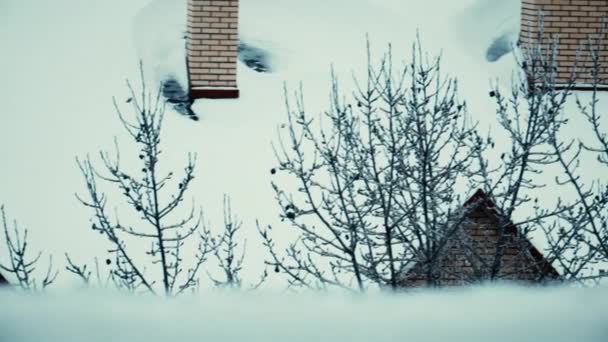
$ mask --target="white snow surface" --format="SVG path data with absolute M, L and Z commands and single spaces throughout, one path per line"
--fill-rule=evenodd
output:
M 76 342 L 191 341 L 350 341 L 403 341 L 532 342 L 557 341 L 602 342 L 608 337 L 608 288 L 583 289 L 567 288 L 542 288 L 530 289 L 502 286 L 424 292 L 398 295 L 379 294 L 362 297 L 356 295 L 320 294 L 279 295 L 275 294 L 251 295 L 242 293 L 216 292 L 193 298 L 164 299 L 111 293 L 85 293 L 28 295 L 12 291 L 0 291 L 0 340 L 13 342 L 40 341 Z
M 284 83 L 292 91 L 302 82 L 308 112 L 317 114 L 328 105 L 329 71 L 332 64 L 346 93 L 352 84 L 352 71 L 357 75 L 365 64 L 365 36 L 369 35 L 374 56 L 379 57 L 391 42 L 396 61 L 407 60 L 418 29 L 425 49 L 431 56 L 442 52 L 444 72 L 459 78 L 459 88 L 473 118 L 480 121 L 480 127 L 496 131 L 495 104 L 487 95 L 492 80 L 507 87 L 516 64 L 509 54 L 492 64 L 485 60 L 486 49 L 495 37 L 516 31 L 519 23 L 519 0 L 436 0 L 414 1 L 384 0 L 240 0 L 240 38 L 245 41 L 268 50 L 272 56 L 276 72 L 268 74 L 254 72 L 242 64 L 238 64 L 238 81 L 241 97 L 236 100 L 198 100 L 193 107 L 202 119 L 197 123 L 168 110 L 165 119 L 162 163 L 167 170 L 181 170 L 188 152 L 198 153 L 198 173 L 190 194 L 202 206 L 211 225 L 221 223 L 221 207 L 223 194 L 232 196 L 233 208 L 244 221 L 244 235 L 249 238 L 246 270 L 253 280 L 263 266 L 264 252 L 258 243 L 254 223 L 257 218 L 264 224 L 273 224 L 281 233 L 289 228 L 276 221 L 279 213 L 270 185 L 270 169 L 276 164 L 270 144 L 277 137 L 277 129 L 285 119 L 283 92 Z M 186 0 L 106 0 L 102 1 L 58 0 L 48 2 L 37 0 L 0 0 L 0 41 L 4 47 L 0 59 L 0 74 L 4 76 L 0 89 L 0 203 L 4 203 L 10 216 L 29 229 L 32 247 L 60 256 L 68 251 L 77 262 L 90 262 L 94 256 L 104 258 L 107 245 L 89 229 L 91 213 L 76 201 L 74 192 L 83 193 L 84 184 L 74 159 L 89 154 L 95 159 L 100 149 L 112 150 L 114 135 L 123 149 L 128 150 L 130 142 L 122 131 L 112 105 L 113 95 L 120 104 L 129 96 L 123 81 L 128 77 L 137 85 L 138 59 L 143 60 L 150 90 L 165 76 L 172 75 L 185 82 L 184 50 Z M 124 206 L 115 205 L 120 218 L 131 215 Z M 60 283 L 71 278 L 60 276 Z M 471 193 L 476 189 L 462 189 Z

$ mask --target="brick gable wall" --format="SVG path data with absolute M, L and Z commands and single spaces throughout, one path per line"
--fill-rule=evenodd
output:
M 558 35 L 560 43 L 557 59 L 558 66 L 556 83 L 565 85 L 568 81 L 577 58 L 577 50 L 585 47 L 590 37 L 595 38 L 599 36 L 603 23 L 603 19 L 608 17 L 608 0 L 522 0 L 520 40 L 522 46 L 533 46 L 537 37 L 538 29 L 538 15 L 540 10 L 543 16 L 543 28 L 545 39 L 550 39 L 550 36 Z M 603 69 L 600 74 L 600 85 L 608 85 L 608 37 L 605 30 L 603 36 L 603 45 L 600 49 L 600 58 L 604 65 Z M 592 67 L 587 55 L 583 53 L 579 60 L 577 69 L 579 73 L 577 79 L 577 85 L 584 86 L 592 82 L 592 77 L 582 69 Z M 543 45 L 547 48 L 548 44 L 546 40 Z
M 502 265 L 496 280 L 517 282 L 527 284 L 533 284 L 554 279 L 556 275 L 546 272 L 544 263 L 531 254 L 533 247 L 526 237 L 518 237 L 510 231 L 503 236 L 503 240 L 499 242 L 500 234 L 498 219 L 487 211 L 489 210 L 476 209 L 468 215 L 468 219 L 459 233 L 451 238 L 442 256 L 435 267 L 434 277 L 436 286 L 454 286 L 471 284 L 490 277 L 491 268 L 496 256 L 497 246 L 503 246 L 501 259 Z M 400 281 L 400 287 L 415 287 L 429 285 L 429 276 L 425 273 L 426 266 L 419 261 Z
M 237 82 L 238 13 L 238 0 L 188 0 L 187 64 L 189 79 L 190 92 L 193 97 L 214 97 L 223 98 L 238 97 Z

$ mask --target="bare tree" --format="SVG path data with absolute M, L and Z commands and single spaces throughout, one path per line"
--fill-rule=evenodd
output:
M 423 265 L 429 284 L 436 283 L 438 263 L 442 251 L 465 219 L 461 199 L 455 189 L 480 171 L 474 166 L 476 151 L 487 145 L 475 132 L 475 126 L 468 117 L 465 104 L 459 100 L 456 80 L 442 75 L 439 56 L 431 59 L 423 53 L 419 41 L 413 45 L 411 62 L 402 68 L 394 68 L 390 48 L 377 67 L 372 64 L 368 42 L 368 69 L 363 83 L 356 81 L 357 88 L 349 102 L 342 98 L 336 77 L 332 75 L 331 108 L 315 120 L 305 111 L 302 91 L 297 93 L 295 108 L 287 101 L 288 118 L 287 139 L 281 134 L 275 150 L 279 166 L 270 172 L 285 172 L 299 182 L 297 189 L 286 189 L 277 182 L 272 183 L 285 220 L 298 231 L 299 237 L 282 255 L 271 235 L 271 227 L 258 227 L 272 258 L 267 263 L 287 275 L 290 285 L 323 288 L 334 286 L 364 290 L 371 285 L 396 289 L 404 273 L 415 264 Z
M 579 111 L 591 126 L 592 143 L 579 139 L 564 141 L 563 128 L 569 120 L 566 105 L 574 91 L 578 76 L 576 70 L 565 84 L 557 84 L 559 40 L 543 38 L 542 16 L 534 46 L 523 47 L 519 63 L 522 72 L 512 83 L 510 94 L 505 96 L 497 84 L 488 94 L 496 99 L 498 122 L 507 136 L 507 143 L 497 148 L 493 136 L 482 138 L 458 96 L 456 80 L 441 75 L 440 58 L 430 60 L 422 51 L 419 41 L 414 44 L 411 61 L 405 68 L 394 68 L 390 49 L 376 68 L 372 64 L 368 42 L 368 69 L 364 85 L 356 81 L 357 87 L 350 101 L 343 97 L 332 71 L 331 108 L 317 118 L 309 115 L 305 110 L 302 90 L 296 93 L 294 107 L 285 92 L 288 120 L 275 148 L 278 165 L 271 173 L 284 172 L 299 184 L 295 187 L 273 181 L 277 201 L 282 209 L 281 218 L 295 228 L 298 238 L 282 252 L 272 233 L 272 227 L 258 227 L 270 256 L 268 264 L 287 277 L 290 286 L 325 288 L 333 286 L 364 291 L 370 284 L 394 289 L 409 283 L 404 279 L 415 273 L 416 279 L 432 286 L 460 283 L 519 279 L 536 282 L 560 280 L 585 281 L 591 265 L 606 262 L 608 198 L 605 180 L 597 177 L 587 184 L 578 166 L 583 152 L 596 154 L 599 163 L 608 164 L 607 134 L 602 128 L 597 96 L 601 64 L 598 39 L 590 41 L 588 52 L 593 83 L 590 104 L 577 100 Z M 537 201 L 542 191 L 553 182 L 542 173 L 561 168 L 556 186 L 572 187 L 577 195 L 571 198 L 556 197 L 556 201 Z M 470 237 L 470 227 L 480 224 L 479 209 L 491 216 L 494 239 Z M 484 198 L 464 204 L 457 188 L 483 188 Z M 544 258 L 530 242 L 535 235 L 548 245 Z
M 96 168 L 89 157 L 77 161 L 85 181 L 88 197 L 77 196 L 81 203 L 94 212 L 92 229 L 106 237 L 111 246 L 107 251 L 112 256 L 105 261 L 111 268 L 112 279 L 119 287 L 131 290 L 143 289 L 152 293 L 161 292 L 167 295 L 175 295 L 198 286 L 198 273 L 204 263 L 217 247 L 217 238 L 204 226 L 202 212 L 193 206 L 185 215 L 177 216 L 194 176 L 196 156 L 189 155 L 183 174 L 175 181 L 173 171 L 162 175 L 159 166 L 161 153 L 160 142 L 164 111 L 164 104 L 159 91 L 154 97 L 147 92 L 142 70 L 141 75 L 142 90 L 139 96 L 128 81 L 127 84 L 131 94 L 129 101 L 135 114 L 133 119 L 127 118 L 114 100 L 115 107 L 123 127 L 139 148 L 137 158 L 141 164 L 141 170 L 137 172 L 128 171 L 122 165 L 117 141 L 115 157 L 106 152 L 100 152 L 100 158 L 103 164 L 103 172 Z M 114 185 L 120 192 L 132 211 L 139 219 L 138 223 L 128 224 L 108 212 L 108 198 L 98 187 L 99 180 Z M 150 248 L 144 254 L 126 241 L 130 238 L 143 239 L 150 242 Z M 185 261 L 181 250 L 188 244 L 197 243 L 197 251 L 189 263 Z M 70 270 L 88 282 L 91 273 L 68 260 Z
M 242 284 L 240 273 L 242 269 L 246 250 L 246 241 L 243 242 L 242 248 L 239 248 L 239 242 L 238 235 L 243 223 L 233 214 L 229 196 L 224 196 L 224 232 L 219 241 L 218 246 L 213 253 L 223 274 L 223 279 L 216 278 L 209 274 L 209 276 L 216 286 L 227 288 L 240 288 Z
M 552 39 L 547 46 L 543 44 L 542 20 L 539 24 L 538 36 L 531 39 L 536 43 L 532 46 L 522 48 L 522 55 L 518 62 L 521 71 L 513 81 L 509 94 L 504 94 L 496 84 L 489 95 L 496 100 L 498 121 L 508 138 L 506 146 L 499 158 L 495 158 L 496 148 L 488 149 L 478 152 L 477 156 L 481 171 L 478 183 L 495 202 L 499 220 L 497 227 L 499 236 L 493 247 L 493 255 L 489 258 L 474 257 L 481 278 L 491 280 L 508 279 L 512 276 L 503 267 L 505 250 L 510 246 L 518 246 L 522 250 L 537 229 L 549 226 L 556 217 L 572 209 L 576 203 L 566 203 L 560 199 L 550 207 L 538 205 L 538 198 L 549 183 L 541 174 L 559 161 L 551 146 L 552 128 L 556 119 L 560 116 L 571 93 L 572 79 L 563 90 L 557 89 L 556 82 L 557 70 L 555 66 L 558 42 Z M 540 280 L 547 276 L 547 272 L 536 272 Z M 548 255 L 550 262 L 554 261 L 556 256 L 562 253 Z M 529 265 L 538 268 L 542 265 Z
M 598 93 L 601 85 L 607 81 L 601 77 L 606 71 L 605 57 L 600 53 L 605 46 L 606 20 L 596 34 L 590 34 L 587 44 L 580 47 L 571 78 L 562 91 L 564 96 L 574 94 L 578 112 L 568 113 L 555 110 L 553 115 L 544 114 L 549 126 L 549 142 L 551 149 L 561 170 L 560 176 L 555 180 L 559 184 L 573 191 L 575 195 L 567 211 L 562 212 L 554 223 L 543 227 L 549 243 L 549 253 L 559 265 L 565 277 L 584 283 L 594 283 L 608 274 L 603 268 L 608 262 L 608 184 L 602 173 L 592 172 L 581 167 L 581 158 L 586 157 L 593 157 L 597 160 L 599 169 L 608 166 L 608 133 L 602 124 L 603 120 Z M 585 121 L 590 125 L 583 131 L 591 133 L 572 138 L 568 138 L 564 131 L 569 121 Z M 585 102 L 574 90 L 576 85 L 582 79 L 590 81 L 589 101 Z M 555 89 L 555 84 L 551 78 L 538 82 L 541 88 Z M 554 52 L 551 59 L 546 60 L 555 70 L 559 65 Z M 556 52 L 560 44 L 554 36 L 551 49 Z M 594 269 L 599 264 L 600 270 Z M 547 96 L 545 91 L 542 96 Z
M 65 253 L 66 261 L 67 265 L 65 267 L 66 271 L 71 273 L 83 281 L 83 284 L 87 287 L 92 286 L 96 286 L 100 288 L 107 288 L 109 284 L 113 281 L 112 273 L 111 272 L 107 274 L 103 272 L 100 266 L 98 257 L 94 257 L 94 270 L 91 269 L 88 264 L 78 264 L 71 259 L 68 253 Z
M 58 271 L 53 269 L 53 260 L 50 254 L 48 263 L 41 282 L 36 279 L 37 268 L 40 264 L 40 260 L 42 256 L 42 252 L 38 252 L 34 257 L 29 253 L 28 230 L 20 228 L 15 220 L 12 222 L 12 229 L 7 219 L 4 206 L 0 206 L 1 223 L 3 228 L 5 242 L 8 253 L 8 261 L 5 263 L 0 263 L 0 270 L 10 274 L 14 280 L 13 285 L 19 286 L 22 289 L 32 291 L 41 290 L 52 284 L 58 275 Z

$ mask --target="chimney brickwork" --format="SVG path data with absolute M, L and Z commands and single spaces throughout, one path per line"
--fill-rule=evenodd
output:
M 608 0 L 522 0 L 520 43 L 524 46 L 534 46 L 537 38 L 539 12 L 543 17 L 543 49 L 549 46 L 549 40 L 556 35 L 560 38 L 557 57 L 558 66 L 556 84 L 566 84 L 569 80 L 574 66 L 577 61 L 577 53 L 579 54 L 577 68 L 577 88 L 584 88 L 590 84 L 592 79 L 588 71 L 592 64 L 587 52 L 589 38 L 597 39 L 608 16 Z M 603 41 L 600 47 L 600 62 L 604 65 L 599 74 L 600 80 L 600 85 L 604 86 L 608 85 L 608 37 L 604 28 L 602 36 Z
M 188 0 L 187 63 L 190 93 L 193 98 L 235 98 L 239 96 L 237 85 L 237 58 L 238 36 L 238 0 Z

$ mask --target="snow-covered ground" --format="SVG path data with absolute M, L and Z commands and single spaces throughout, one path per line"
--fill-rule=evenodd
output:
M 352 83 L 351 71 L 357 73 L 365 64 L 365 35 L 369 34 L 374 56 L 379 57 L 390 41 L 397 60 L 407 60 L 418 29 L 425 49 L 432 55 L 443 53 L 444 71 L 459 78 L 462 98 L 467 100 L 470 112 L 484 130 L 496 127 L 494 103 L 487 95 L 492 80 L 499 79 L 500 84 L 507 86 L 515 66 L 513 57 L 508 54 L 492 64 L 487 59 L 488 48 L 498 37 L 510 43 L 516 38 L 519 21 L 519 0 L 436 0 L 414 1 L 384 0 L 240 0 L 240 35 L 242 40 L 268 51 L 273 63 L 273 73 L 258 73 L 239 63 L 238 80 L 241 97 L 237 100 L 198 100 L 193 107 L 202 120 L 196 122 L 169 111 L 165 121 L 163 164 L 168 168 L 180 170 L 188 152 L 196 152 L 199 159 L 197 177 L 190 194 L 202 205 L 211 224 L 221 223 L 222 195 L 230 194 L 234 209 L 244 221 L 245 235 L 250 239 L 246 269 L 255 275 L 261 270 L 264 252 L 258 246 L 253 222 L 276 223 L 278 212 L 270 186 L 270 170 L 275 162 L 270 144 L 285 116 L 283 89 L 284 81 L 291 90 L 303 83 L 307 109 L 311 112 L 320 112 L 328 104 L 329 72 L 332 63 L 346 90 Z M 186 78 L 183 58 L 186 0 L 108 0 L 95 2 L 78 0 L 0 0 L 0 74 L 4 76 L 0 88 L 0 203 L 4 203 L 9 214 L 30 230 L 32 248 L 44 250 L 59 257 L 68 251 L 78 262 L 90 262 L 94 256 L 104 257 L 106 245 L 90 230 L 90 212 L 76 201 L 74 194 L 85 188 L 74 158 L 113 147 L 113 136 L 117 136 L 119 143 L 126 141 L 112 106 L 112 95 L 121 103 L 128 97 L 124 79 L 137 80 L 138 59 L 142 59 L 151 85 L 170 74 L 182 81 Z M 119 215 L 128 215 L 123 209 L 117 208 Z
M 332 294 L 266 295 L 251 296 L 231 293 L 210 293 L 200 298 L 163 299 L 102 293 L 60 294 L 42 296 L 22 295 L 12 292 L 0 291 L 0 340 L 9 342 L 44 341 L 78 342 L 189 341 L 333 341 L 378 341 L 398 341 L 537 342 L 603 342 L 608 335 L 608 291 L 604 289 L 529 289 L 497 287 L 493 288 L 460 289 L 438 293 L 425 292 L 414 295 L 381 295 L 361 297 Z

